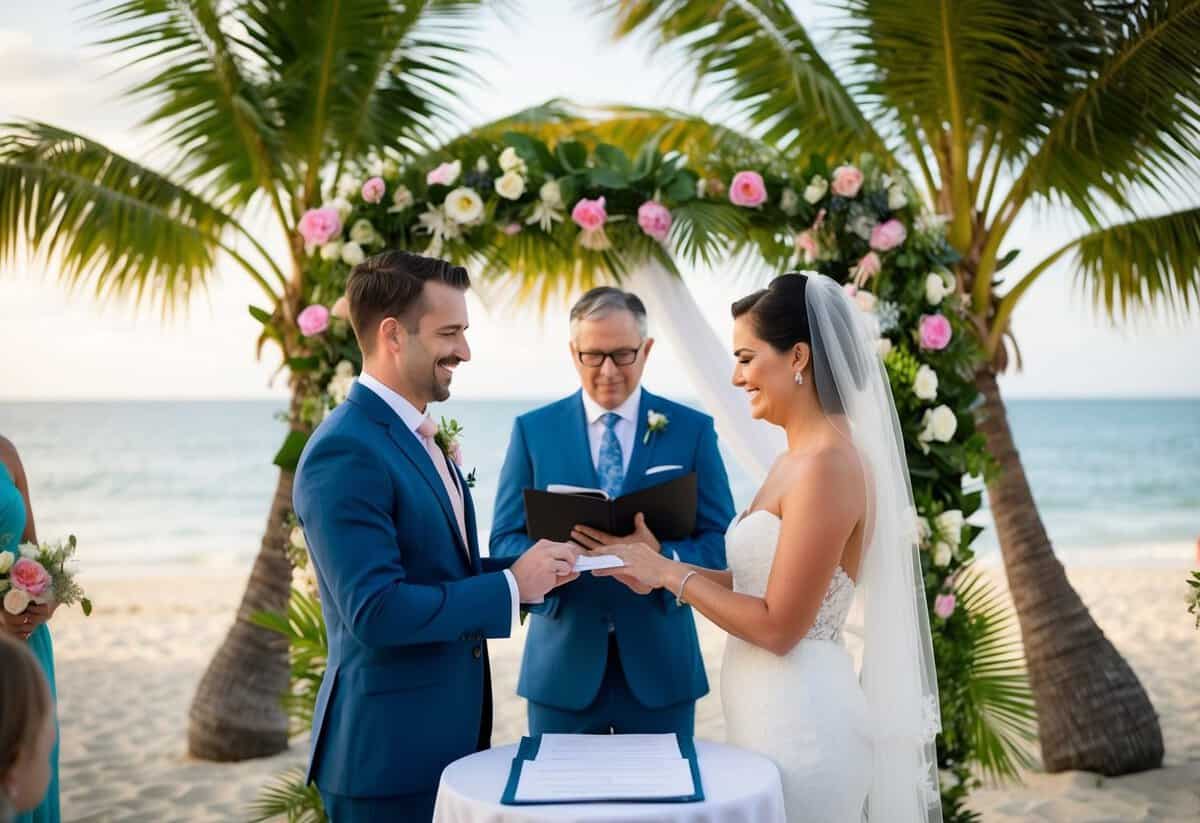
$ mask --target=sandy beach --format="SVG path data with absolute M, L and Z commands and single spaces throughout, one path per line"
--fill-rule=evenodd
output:
M 86 619 L 76 610 L 61 610 L 54 621 L 62 744 L 61 775 L 63 816 L 66 821 L 233 821 L 246 819 L 246 808 L 272 774 L 306 759 L 306 741 L 296 741 L 289 753 L 243 764 L 212 764 L 190 760 L 186 754 L 187 709 L 200 673 L 227 629 L 244 581 L 240 574 L 222 575 L 210 570 L 186 577 L 149 576 L 85 581 L 98 608 Z M 1160 568 L 1077 568 L 1069 575 L 1100 624 L 1142 678 L 1160 714 L 1167 745 L 1165 769 L 1113 780 L 1082 773 L 1025 775 L 1024 784 L 984 788 L 973 795 L 973 806 L 988 821 L 1196 821 L 1200 814 L 1200 637 L 1184 607 L 1184 571 Z M 523 636 L 491 643 L 497 700 L 495 743 L 516 741 L 525 729 L 525 706 L 514 694 Z M 701 639 L 714 691 L 698 704 L 697 735 L 705 739 L 724 739 L 719 692 L 719 669 L 724 638 L 713 626 L 702 622 Z

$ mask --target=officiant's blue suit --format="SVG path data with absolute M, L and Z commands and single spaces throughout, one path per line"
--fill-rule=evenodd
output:
M 533 608 L 517 691 L 528 700 L 531 732 L 662 732 L 693 733 L 694 701 L 709 691 L 691 607 L 676 605 L 674 593 L 661 590 L 639 596 L 618 580 L 584 575 L 547 596 L 545 604 Z M 711 417 L 642 390 L 633 449 L 620 493 L 625 495 L 695 471 L 698 482 L 697 522 L 693 534 L 683 541 L 661 541 L 664 554 L 676 554 L 682 561 L 715 569 L 726 569 L 724 534 L 735 512 Z M 527 536 L 522 490 L 546 488 L 550 483 L 600 488 L 589 443 L 581 391 L 569 397 L 517 417 L 499 481 L 490 544 L 492 557 L 517 558 L 535 542 Z M 647 411 L 665 413 L 669 425 L 647 436 Z
M 481 559 L 477 546 L 475 512 L 465 481 L 458 475 L 464 497 L 468 544 L 464 546 L 450 500 L 429 453 L 391 407 L 371 390 L 356 382 L 347 400 L 317 428 L 304 450 L 295 476 L 294 502 L 315 566 L 329 646 L 328 667 L 319 691 L 313 721 L 308 779 L 318 784 L 333 822 L 429 820 L 440 774 L 448 763 L 490 745 L 491 694 L 485 638 L 507 638 L 513 626 L 510 587 L 502 572 L 513 561 Z

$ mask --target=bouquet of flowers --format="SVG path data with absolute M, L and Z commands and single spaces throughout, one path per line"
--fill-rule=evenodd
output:
M 64 605 L 71 605 L 78 601 L 85 615 L 91 615 L 92 604 L 76 581 L 74 568 L 67 568 L 76 551 L 76 538 L 72 534 L 66 542 L 21 545 L 16 552 L 6 551 L 0 552 L 0 591 L 3 595 L 3 608 L 11 614 L 21 614 L 31 603 L 44 604 L 52 601 Z

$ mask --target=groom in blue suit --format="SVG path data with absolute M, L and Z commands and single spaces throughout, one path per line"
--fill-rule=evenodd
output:
M 331 823 L 431 820 L 440 773 L 448 763 L 490 745 L 492 706 L 486 638 L 508 638 L 517 620 L 519 602 L 539 602 L 553 587 L 572 580 L 577 547 L 543 541 L 518 559 L 481 559 L 477 543 L 475 513 L 466 480 L 436 440 L 436 428 L 426 411 L 428 403 L 448 399 L 453 368 L 471 357 L 465 337 L 467 272 L 444 261 L 400 252 L 384 252 L 354 267 L 346 287 L 351 321 L 364 357 L 363 370 L 347 399 L 317 428 L 304 450 L 294 480 L 294 508 L 303 526 L 316 572 L 330 651 L 314 714 L 308 779 L 317 785 Z
M 583 390 L 517 418 L 499 481 L 490 545 L 492 557 L 521 558 L 535 543 L 527 536 L 522 491 L 561 484 L 603 489 L 614 497 L 647 488 L 695 471 L 698 481 L 698 513 L 694 533 L 686 540 L 659 543 L 639 516 L 633 535 L 609 535 L 589 529 L 572 537 L 588 550 L 610 543 L 643 542 L 685 562 L 716 569 L 726 569 L 724 534 L 735 512 L 711 417 L 643 390 L 639 382 L 654 341 L 647 336 L 645 307 L 635 295 L 607 286 L 586 293 L 571 310 L 571 352 Z M 709 690 L 691 609 L 661 589 L 648 597 L 635 579 L 585 576 L 576 582 L 547 596 L 544 604 L 529 608 L 532 615 L 517 693 L 528 700 L 530 733 L 694 733 L 694 702 Z

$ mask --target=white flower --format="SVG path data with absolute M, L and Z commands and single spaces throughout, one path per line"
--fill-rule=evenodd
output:
M 519 199 L 525 193 L 525 179 L 516 170 L 510 170 L 495 181 L 494 186 L 497 195 L 506 199 L 513 200 Z
M 854 300 L 860 310 L 866 313 L 870 313 L 874 311 L 878 302 L 876 296 L 868 291 L 862 290 L 858 290 L 854 296 Z
M 477 157 L 476 166 L 476 171 L 482 174 L 489 172 L 489 164 L 487 158 L 483 156 Z
M 399 176 L 399 167 L 397 163 L 390 159 L 383 161 L 381 168 L 381 176 L 386 180 L 392 180 Z
M 943 231 L 949 219 L 946 215 L 926 214 L 922 214 L 916 218 L 914 225 L 918 232 L 929 234 L 938 234 Z
M 419 216 L 420 230 L 431 235 L 432 239 L 427 252 L 435 257 L 440 251 L 445 240 L 454 239 L 460 236 L 461 232 L 458 224 L 448 218 L 443 208 L 434 206 L 429 206 L 426 211 Z
M 13 588 L 6 593 L 3 599 L 3 605 L 6 611 L 14 615 L 22 613 L 29 605 L 32 600 L 29 594 L 19 589 Z
M 299 526 L 295 526 L 291 531 L 289 538 L 291 545 L 297 548 L 307 550 L 307 544 L 303 529 Z
M 0 574 L 6 573 L 10 570 L 16 559 L 14 554 L 10 551 L 0 552 Z
M 333 208 L 338 212 L 340 220 L 344 223 L 347 219 L 353 210 L 353 206 L 346 197 L 339 196 L 326 205 Z
M 811 204 L 815 204 L 824 197 L 828 190 L 828 181 L 819 175 L 814 175 L 804 192 L 804 199 Z
M 939 533 L 942 538 L 953 545 L 957 545 L 961 539 L 961 533 L 964 523 L 963 512 L 955 509 L 946 511 L 936 517 L 934 522 Z
M 448 218 L 458 224 L 469 224 L 479 219 L 483 212 L 483 201 L 477 192 L 469 187 L 458 187 L 450 192 L 446 197 L 443 207 Z
M 913 379 L 913 392 L 916 397 L 922 400 L 930 401 L 936 398 L 938 386 L 938 377 L 936 371 L 927 365 L 921 365 Z
M 939 541 L 936 545 L 933 554 L 933 561 L 936 566 L 941 567 L 945 567 L 950 563 L 953 556 L 953 547 L 947 543 Z
M 362 262 L 365 258 L 365 254 L 362 248 L 358 243 L 352 242 L 346 242 L 341 249 L 341 258 L 344 263 L 351 266 L 355 266 Z
M 873 217 L 865 213 L 859 213 L 847 222 L 847 227 L 849 231 L 858 236 L 864 240 L 869 240 L 872 232 L 877 222 Z
M 356 221 L 351 228 L 349 236 L 351 241 L 362 246 L 367 246 L 375 244 L 378 240 L 379 236 L 369 220 L 364 218 Z
M 785 188 L 781 194 L 780 207 L 783 212 L 789 216 L 795 215 L 799 210 L 799 198 L 795 191 L 790 188 Z
M 918 542 L 923 544 L 932 534 L 932 529 L 929 520 L 923 516 L 917 517 L 917 532 Z
M 382 159 L 376 156 L 369 158 L 367 165 L 367 177 L 383 177 L 383 163 Z
M 655 433 L 666 429 L 669 423 L 668 415 L 652 410 L 648 410 L 647 415 L 647 428 L 643 439 L 643 443 L 647 443 L 651 435 Z
M 942 442 L 948 442 L 953 438 L 957 427 L 957 419 L 952 410 L 944 404 L 925 412 L 922 423 L 923 429 L 918 438 L 924 451 L 929 451 L 926 444 L 934 440 Z
M 542 202 L 547 206 L 553 209 L 562 209 L 564 205 L 559 184 L 555 181 L 551 179 L 546 181 L 540 188 L 539 195 Z
M 893 348 L 892 341 L 886 337 L 881 337 L 876 342 L 877 351 L 880 357 L 885 358 L 889 355 Z
M 925 295 L 927 302 L 931 305 L 935 306 L 941 303 L 945 296 L 952 292 L 941 275 L 937 273 L 929 273 L 926 278 L 925 283 Z
M 19 552 L 22 558 L 37 559 L 38 555 L 38 547 L 30 542 L 19 546 Z
M 320 246 L 320 258 L 326 261 L 335 261 L 340 259 L 343 245 L 340 241 L 333 241 Z
M 707 183 L 706 179 L 702 178 L 696 182 L 696 197 L 699 199 L 704 199 L 706 194 Z
M 345 401 L 354 383 L 354 377 L 352 371 L 349 376 L 340 375 L 335 375 L 328 384 L 326 389 L 329 396 L 334 405 L 339 405 Z
M 345 378 L 347 377 L 352 378 L 355 376 L 353 363 L 347 360 L 341 360 L 335 368 L 335 376 Z
M 519 156 L 514 148 L 510 146 L 506 148 L 500 155 L 498 161 L 500 166 L 503 171 L 508 172 L 515 171 L 522 174 L 526 172 L 526 165 L 523 159 Z
M 405 185 L 398 185 L 395 190 L 393 196 L 393 206 L 388 209 L 389 213 L 395 213 L 403 211 L 412 206 L 414 202 L 414 198 L 410 190 Z
M 345 177 L 338 181 L 336 189 L 338 196 L 344 198 L 348 198 L 360 193 L 363 181 L 348 177 Z
M 554 222 L 562 222 L 565 218 L 565 214 L 561 207 L 551 205 L 543 199 L 536 202 L 530 215 L 525 222 L 528 226 L 536 224 L 545 232 L 551 232 Z
M 894 211 L 902 208 L 907 205 L 907 197 L 902 186 L 898 183 L 893 183 L 887 187 L 887 205 L 889 209 Z

